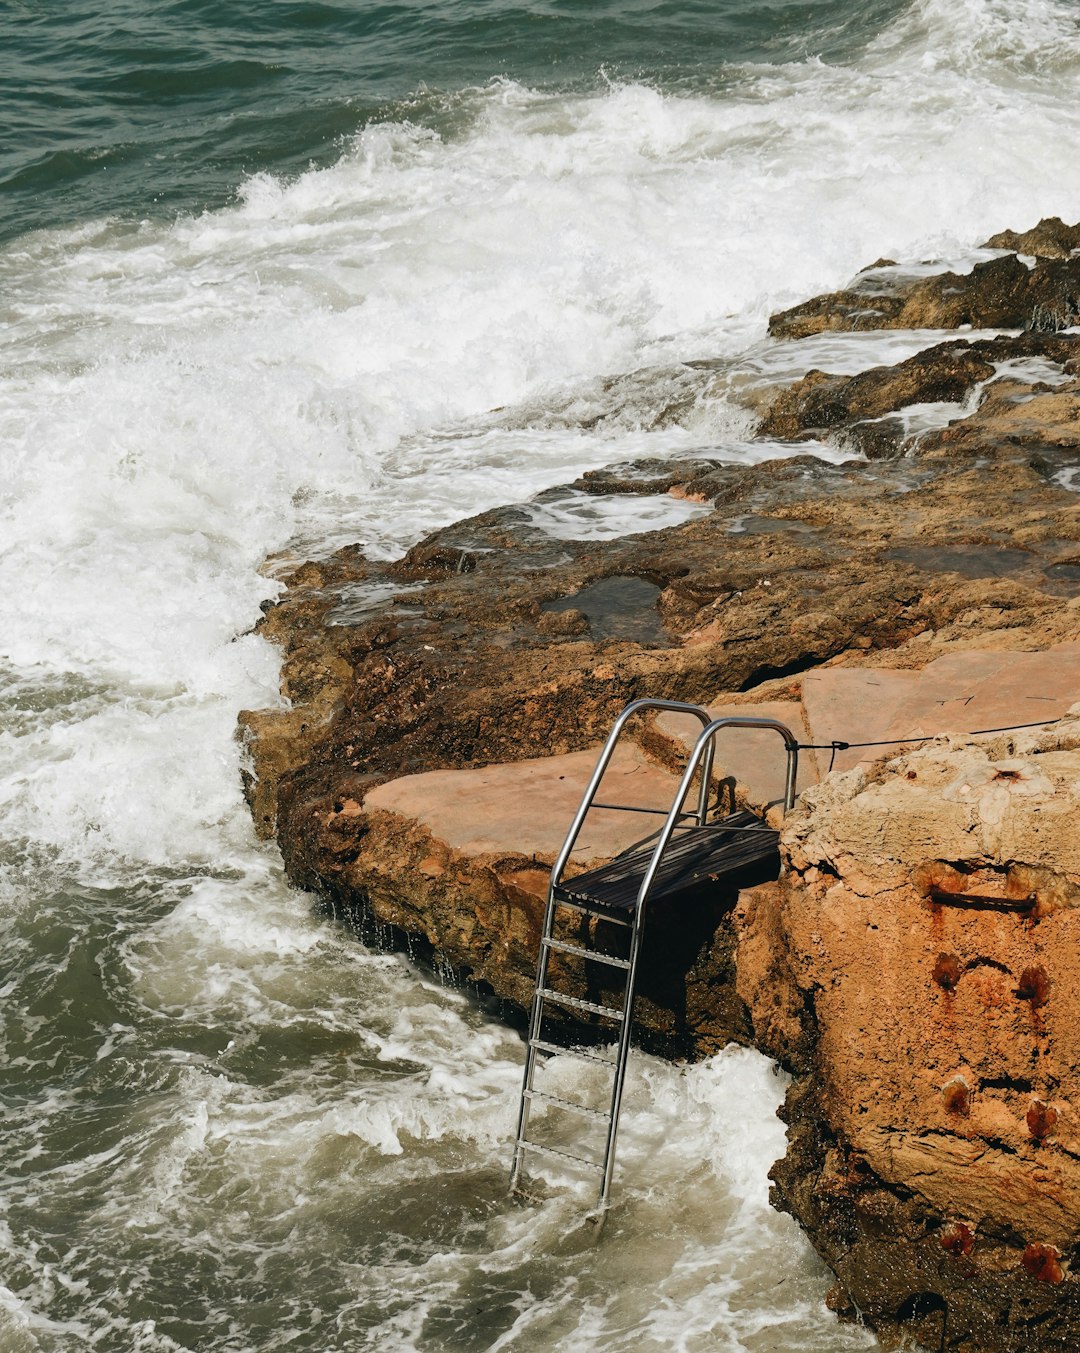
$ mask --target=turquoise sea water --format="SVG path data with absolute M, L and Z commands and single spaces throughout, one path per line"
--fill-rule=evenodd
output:
M 903 357 L 935 335 L 835 337 L 793 349 L 767 340 L 768 312 L 846 280 L 875 257 L 969 265 L 988 234 L 1051 214 L 1080 218 L 1080 24 L 1072 0 L 798 0 L 343 4 L 0 0 L 0 1173 L 0 1353 L 560 1352 L 839 1353 L 876 1346 L 867 1331 L 839 1324 L 822 1304 L 830 1279 L 794 1225 L 768 1210 L 767 1169 L 784 1148 L 779 1079 L 762 1057 L 734 1049 L 692 1069 L 634 1057 L 613 1211 L 598 1247 L 578 1197 L 558 1184 L 538 1208 L 511 1206 L 504 1190 L 521 1063 L 518 1039 L 399 957 L 368 950 L 286 884 L 275 848 L 256 840 L 241 793 L 237 711 L 276 703 L 278 655 L 250 631 L 278 587 L 261 565 L 278 550 L 305 557 L 354 542 L 385 559 L 445 522 L 567 482 L 586 468 L 645 456 L 702 455 L 743 463 L 791 449 L 752 440 L 753 419 L 724 393 L 723 380 L 861 368 Z M 657 522 L 671 503 L 639 501 L 634 517 L 550 502 L 535 519 L 598 539 Z M 689 358 L 715 359 L 713 383 L 676 426 L 655 427 L 654 412 L 684 398 Z M 555 1067 L 571 1098 L 580 1070 Z

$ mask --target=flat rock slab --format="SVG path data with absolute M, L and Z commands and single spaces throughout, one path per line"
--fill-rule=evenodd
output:
M 716 737 L 715 767 L 720 779 L 729 777 L 755 806 L 782 804 L 786 781 L 786 752 L 780 734 L 770 729 L 744 728 L 736 726 L 721 730 Z M 718 704 L 707 707 L 710 718 L 767 718 L 785 724 L 800 742 L 811 742 L 802 704 L 797 701 L 770 701 L 761 703 Z M 657 718 L 657 730 L 691 750 L 702 728 L 697 720 L 683 715 L 664 713 Z M 800 754 L 797 787 L 798 792 L 819 780 L 819 768 L 813 752 L 805 751 Z
M 817 746 L 800 754 L 798 792 L 827 775 L 896 756 L 910 749 L 910 740 L 1051 722 L 1062 717 L 1080 697 L 1080 644 L 1065 642 L 1042 652 L 962 650 L 942 655 L 920 670 L 837 667 L 819 668 L 803 676 L 801 701 L 776 701 L 753 704 L 714 704 L 707 710 L 712 717 L 743 716 L 774 718 L 788 725 L 800 740 Z M 722 732 L 717 739 L 717 764 L 721 774 L 731 775 L 753 803 L 761 805 L 782 801 L 784 782 L 784 756 L 776 735 L 765 731 L 734 729 Z M 665 713 L 656 723 L 661 732 L 689 748 L 698 732 L 695 721 Z M 833 741 L 853 744 L 832 753 L 827 749 Z
M 803 679 L 802 696 L 806 722 L 811 731 L 811 741 L 823 746 L 835 741 L 855 743 L 877 743 L 897 734 L 891 732 L 899 708 L 914 697 L 924 673 L 881 669 L 825 668 L 806 674 Z M 834 757 L 827 750 L 816 753 L 823 770 L 845 771 L 901 750 L 898 746 L 853 747 L 837 750 Z
M 1043 652 L 1002 653 L 969 651 L 946 655 L 930 663 L 907 701 L 896 713 L 887 735 L 909 738 L 921 735 L 960 734 L 1051 721 L 1061 718 L 1080 697 L 1080 645 L 1062 644 Z
M 414 821 L 455 852 L 476 856 L 525 855 L 552 861 L 560 849 L 597 760 L 597 750 L 491 766 L 475 770 L 441 770 L 403 777 L 378 787 L 366 796 L 364 810 L 393 812 Z M 679 786 L 676 777 L 647 760 L 635 746 L 625 742 L 617 749 L 599 790 L 599 801 L 667 811 Z M 596 809 L 587 818 L 572 858 L 581 864 L 609 858 L 650 834 L 661 824 L 657 816 Z

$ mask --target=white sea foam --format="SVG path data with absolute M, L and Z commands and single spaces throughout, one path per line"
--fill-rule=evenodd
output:
M 772 1114 L 781 1089 L 762 1059 L 732 1051 L 691 1070 L 635 1058 L 620 1154 L 619 1200 L 598 1259 L 578 1222 L 581 1199 L 558 1190 L 534 1212 L 506 1204 L 503 1174 L 521 1052 L 514 1038 L 394 960 L 377 959 L 312 917 L 253 834 L 238 790 L 237 708 L 275 701 L 276 655 L 247 632 L 277 586 L 257 571 L 263 556 L 299 538 L 302 552 L 358 540 L 384 557 L 444 523 L 633 457 L 700 454 L 740 462 L 788 453 L 784 444 L 758 444 L 715 378 L 778 379 L 816 365 L 851 371 L 905 355 L 939 336 L 833 336 L 780 348 L 764 339 L 768 312 L 846 282 L 880 254 L 909 268 L 933 257 L 960 266 L 994 230 L 1080 214 L 1080 157 L 1062 153 L 1080 133 L 1076 11 L 1054 0 L 919 0 L 853 63 L 747 67 L 708 97 L 624 83 L 587 95 L 532 91 L 505 79 L 463 95 L 453 136 L 401 124 L 365 128 L 334 165 L 286 182 L 255 176 L 235 206 L 169 225 L 104 222 L 20 239 L 0 254 L 0 655 L 11 700 L 0 721 L 0 896 L 5 956 L 29 964 L 4 1052 L 10 1067 L 86 1055 L 71 1084 L 102 1087 L 109 1110 L 75 1141 L 83 1101 L 45 1093 L 14 1115 L 13 1167 L 0 1172 L 5 1211 L 66 1207 L 63 1255 L 16 1245 L 17 1286 L 0 1290 L 0 1336 L 14 1349 L 248 1347 L 228 1301 L 280 1300 L 261 1353 L 317 1332 L 321 1347 L 401 1349 L 843 1350 L 873 1343 L 823 1311 L 825 1276 L 791 1222 L 767 1210 L 764 1173 L 784 1142 Z M 210 1278 L 206 1324 L 173 1337 L 144 1316 L 166 1262 Z M 85 936 L 101 930 L 102 1007 L 53 1031 L 34 1002 L 86 962 Z M 605 378 L 653 366 L 675 374 L 612 387 Z M 34 953 L 23 920 L 32 914 L 49 942 Z M 720 365 L 684 379 L 679 363 L 715 357 Z M 587 1089 L 569 1062 L 553 1072 L 568 1089 Z
M 664 495 L 633 496 L 588 494 L 581 492 L 568 492 L 529 507 L 530 523 L 555 539 L 592 540 L 608 540 L 631 534 L 661 529 L 707 514 L 711 509 L 708 505 Z
M 871 45 L 871 52 L 887 54 L 903 69 L 917 69 L 924 75 L 935 75 L 945 71 L 968 77 L 973 71 L 988 72 L 1004 84 L 1010 76 L 1045 80 L 1048 87 L 1062 76 L 1080 71 L 1080 23 L 1075 8 L 1065 0 L 917 0 Z

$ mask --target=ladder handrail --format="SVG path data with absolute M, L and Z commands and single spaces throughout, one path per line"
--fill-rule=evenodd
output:
M 581 829 L 590 810 L 603 777 L 609 765 L 622 732 L 631 717 L 648 709 L 687 714 L 698 718 L 706 728 L 710 721 L 708 712 L 701 707 L 682 702 L 650 698 L 642 698 L 627 705 L 618 717 L 607 739 L 551 872 L 549 887 L 549 896 L 560 881 Z M 703 825 L 707 808 L 708 771 L 711 767 L 711 755 L 703 781 L 698 813 L 699 820 Z
M 645 907 L 665 851 L 681 815 L 681 809 L 699 765 L 707 758 L 711 764 L 711 751 L 716 734 L 725 727 L 772 728 L 784 737 L 788 760 L 785 800 L 785 813 L 793 806 L 799 744 L 787 726 L 773 719 L 733 716 L 710 721 L 699 735 L 640 885 L 636 901 L 629 959 L 630 966 L 624 1006 L 625 1036 L 620 1038 L 604 1159 L 605 1167 L 599 1195 L 600 1207 L 606 1206 L 614 1171 L 616 1142 L 630 1041 L 637 961 L 645 920 Z
M 793 807 L 798 757 L 798 743 L 790 729 L 779 721 L 763 718 L 741 717 L 726 717 L 709 722 L 696 743 L 669 812 L 662 827 L 650 861 L 640 886 L 635 906 L 642 909 L 646 901 L 665 850 L 682 814 L 681 807 L 699 764 L 717 732 L 726 727 L 771 728 L 783 735 L 788 754 L 787 779 L 785 797 L 785 813 Z
M 631 717 L 647 708 L 694 715 L 702 721 L 703 729 L 693 750 L 690 761 L 669 814 L 684 815 L 682 809 L 692 777 L 703 757 L 705 761 L 697 815 L 699 825 L 705 825 L 707 814 L 707 796 L 713 758 L 715 733 L 726 727 L 747 727 L 773 729 L 783 737 L 787 754 L 784 807 L 785 814 L 792 809 L 795 801 L 799 743 L 789 727 L 778 720 L 752 716 L 730 716 L 710 721 L 707 711 L 700 707 L 681 702 L 645 698 L 631 703 L 622 711 L 606 741 L 550 875 L 549 892 L 558 886 L 583 824 L 594 803 L 595 796 L 626 724 Z

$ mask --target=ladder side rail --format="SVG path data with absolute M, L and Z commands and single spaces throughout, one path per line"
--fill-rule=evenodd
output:
M 550 950 L 545 942 L 553 932 L 556 901 L 554 886 L 549 886 L 540 946 L 526 1042 L 526 1053 L 513 1159 L 510 1177 L 510 1192 L 516 1189 L 524 1160 L 525 1142 L 531 1109 L 530 1092 L 532 1088 L 536 1061 L 536 1043 L 540 1037 L 543 1013 L 543 999 L 541 992 L 546 986 Z
M 716 732 L 728 727 L 738 727 L 768 729 L 774 730 L 783 738 L 786 751 L 786 762 L 784 812 L 790 812 L 795 805 L 799 743 L 791 729 L 779 720 L 754 716 L 728 716 L 712 721 L 700 735 L 699 742 L 707 737 L 711 753 Z M 707 762 L 707 771 L 711 771 L 711 755 Z
M 707 743 L 702 763 L 697 813 L 697 826 L 705 826 L 707 821 L 709 808 L 709 795 L 714 759 L 714 741 L 710 738 Z M 684 792 L 680 791 L 680 810 Z M 689 790 L 689 781 L 685 789 Z M 704 734 L 699 736 L 699 743 Z
M 587 786 L 551 873 L 549 892 L 558 885 L 575 844 L 615 750 L 618 741 L 630 717 L 647 709 L 688 714 L 698 718 L 705 727 L 709 724 L 708 712 L 700 707 L 682 702 L 644 698 L 627 705 L 617 719 L 600 754 L 597 764 Z
M 630 964 L 624 1000 L 624 1017 L 620 1034 L 604 1157 L 604 1170 L 598 1201 L 601 1208 L 606 1208 L 614 1172 L 616 1143 L 630 1042 L 638 960 L 644 925 L 644 909 L 663 855 L 673 833 L 699 764 L 705 760 L 714 730 L 715 720 L 707 725 L 699 737 L 675 795 L 643 879 L 637 896 L 629 957 Z
M 724 726 L 736 725 L 774 730 L 784 739 L 787 763 L 786 767 L 784 809 L 785 814 L 793 809 L 796 797 L 799 743 L 791 729 L 781 721 L 765 718 L 731 718 L 715 721 L 714 726 L 717 731 Z
M 624 1002 L 624 1018 L 620 1037 L 604 1160 L 605 1166 L 599 1197 L 600 1207 L 606 1206 L 614 1171 L 615 1151 L 630 1039 L 639 947 L 644 926 L 646 904 L 664 853 L 681 815 L 682 807 L 700 763 L 711 769 L 710 752 L 717 733 L 727 727 L 771 728 L 783 736 L 788 755 L 787 782 L 785 798 L 785 812 L 792 806 L 798 744 L 789 728 L 777 720 L 734 716 L 711 721 L 705 726 L 696 743 L 641 883 L 636 902 L 630 954 L 630 966 Z M 704 786 L 709 781 L 703 776 Z
M 601 751 L 599 758 L 550 875 L 542 936 L 538 957 L 535 986 L 530 1014 L 522 1088 L 510 1181 L 511 1191 L 516 1188 L 522 1168 L 530 1112 L 536 1056 L 536 1045 L 541 1033 L 544 997 L 540 994 L 546 987 L 550 949 L 544 941 L 553 934 L 556 902 L 555 891 L 625 726 L 631 717 L 647 709 L 692 715 L 706 727 L 709 723 L 708 713 L 700 707 L 683 702 L 644 697 L 627 705 L 619 715 Z M 707 781 L 703 784 L 699 818 L 706 807 Z

